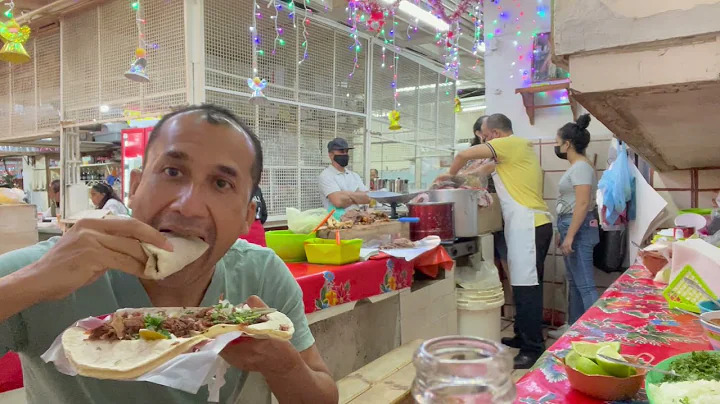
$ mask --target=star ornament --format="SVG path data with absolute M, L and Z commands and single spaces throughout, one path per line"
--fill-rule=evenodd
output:
M 30 37 L 31 29 L 26 25 L 20 26 L 13 18 L 5 22 L 0 22 L 0 38 L 3 42 L 3 46 L 0 50 L 0 60 L 16 64 L 20 64 L 29 62 L 31 58 L 25 49 L 24 45 Z

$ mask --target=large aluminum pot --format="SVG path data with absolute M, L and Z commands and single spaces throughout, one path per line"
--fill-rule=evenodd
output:
M 454 202 L 454 221 L 455 237 L 477 237 L 479 233 L 477 218 L 478 210 L 478 191 L 469 189 L 442 189 L 438 190 L 432 190 L 428 192 L 431 202 Z
M 419 223 L 410 223 L 410 237 L 412 241 L 420 240 L 428 236 L 435 235 L 439 237 L 443 241 L 451 241 L 455 239 L 453 220 L 453 202 L 429 202 L 427 203 L 411 203 L 407 204 L 410 217 L 415 217 L 419 218 Z

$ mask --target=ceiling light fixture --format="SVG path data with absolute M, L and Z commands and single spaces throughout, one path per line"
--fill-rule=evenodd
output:
M 412 17 L 414 20 L 423 22 L 441 32 L 446 32 L 450 30 L 450 25 L 430 12 L 422 8 L 417 5 L 406 0 L 402 0 L 398 5 L 398 9 Z M 395 2 L 392 0 L 382 0 L 384 3 L 389 5 Z
M 474 106 L 472 107 L 463 107 L 462 112 L 469 112 L 485 110 L 488 107 L 484 106 Z

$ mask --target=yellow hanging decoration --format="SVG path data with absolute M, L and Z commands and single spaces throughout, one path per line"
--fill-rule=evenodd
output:
M 17 64 L 22 64 L 30 61 L 31 59 L 24 46 L 30 36 L 31 29 L 26 25 L 20 26 L 13 17 L 8 22 L 0 22 L 0 38 L 5 43 L 0 51 L 0 60 Z
M 462 108 L 460 99 L 457 97 L 455 97 L 454 102 L 455 102 L 454 111 L 455 113 L 459 113 L 462 112 Z
M 400 113 L 396 110 L 392 110 L 392 111 L 388 113 L 388 118 L 390 122 L 389 129 L 392 130 L 398 130 L 402 128 L 399 123 L 400 117 Z

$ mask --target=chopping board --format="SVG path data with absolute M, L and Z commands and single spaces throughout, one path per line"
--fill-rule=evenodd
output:
M 401 237 L 409 239 L 409 223 L 402 223 L 396 220 L 392 220 L 388 222 L 379 222 L 367 225 L 355 225 L 350 229 L 333 230 L 323 229 L 317 231 L 317 237 L 327 239 L 335 239 L 335 231 L 340 232 L 340 238 L 344 240 L 355 239 L 361 239 L 365 242 L 381 238 L 385 235 L 391 235 L 396 236 L 393 238 Z

